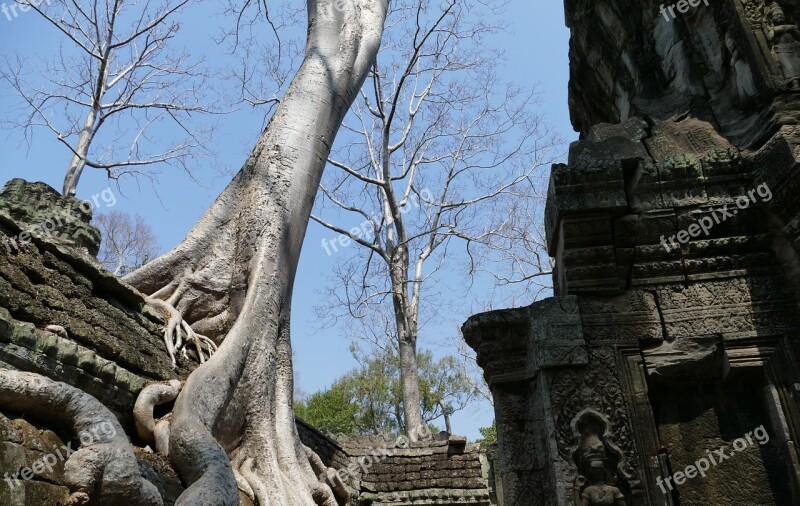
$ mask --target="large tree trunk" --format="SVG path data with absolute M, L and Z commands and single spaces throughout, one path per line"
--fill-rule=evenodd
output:
M 96 122 L 98 113 L 97 109 L 93 107 L 89 112 L 85 121 L 84 126 L 80 133 L 78 141 L 74 149 L 74 153 L 70 161 L 65 177 L 63 188 L 62 195 L 73 197 L 77 194 L 77 186 L 79 182 L 83 171 L 86 165 L 89 149 L 97 130 Z
M 92 105 L 86 117 L 66 173 L 62 195 L 66 197 L 74 197 L 77 192 L 77 187 L 87 162 L 90 147 L 97 133 L 99 126 L 101 110 L 106 91 L 110 69 L 111 47 L 114 30 L 113 20 L 106 34 L 105 47 L 98 71 L 94 94 L 92 98 Z M 116 11 L 112 17 L 116 19 Z
M 422 417 L 419 384 L 417 353 L 416 336 L 405 336 L 401 335 L 399 341 L 399 353 L 404 414 L 406 430 L 410 437 L 415 441 L 420 433 L 425 427 Z
M 416 440 L 418 435 L 426 428 L 422 416 L 419 383 L 417 352 L 417 312 L 409 299 L 407 288 L 409 284 L 408 276 L 409 262 L 407 246 L 401 245 L 392 254 L 391 279 L 393 295 L 393 303 L 399 348 L 399 354 L 404 420 L 406 431 L 412 440 Z
M 309 0 L 309 38 L 303 63 L 269 125 L 241 171 L 178 248 L 125 278 L 142 291 L 173 304 L 197 331 L 223 342 L 216 354 L 189 377 L 176 402 L 170 435 L 170 457 L 189 486 L 177 504 L 185 505 L 237 505 L 238 499 L 233 469 L 238 470 L 248 481 L 260 504 L 304 505 L 315 504 L 336 505 L 330 490 L 316 479 L 296 432 L 292 406 L 293 382 L 289 325 L 292 287 L 311 208 L 333 141 L 376 56 L 389 0 Z

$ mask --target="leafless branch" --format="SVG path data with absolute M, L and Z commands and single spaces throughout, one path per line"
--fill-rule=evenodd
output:
M 28 6 L 63 36 L 66 43 L 54 58 L 27 65 L 22 57 L 0 59 L 0 80 L 7 82 L 20 98 L 17 117 L 5 122 L 6 126 L 21 130 L 26 141 L 30 142 L 32 130 L 45 127 L 68 149 L 70 158 L 64 185 L 64 194 L 74 194 L 84 167 L 105 170 L 110 178 L 141 174 L 140 170 L 150 166 L 152 172 L 162 165 L 176 165 L 189 171 L 188 163 L 198 154 L 213 155 L 206 147 L 214 125 L 199 125 L 197 120 L 207 115 L 221 112 L 206 97 L 208 73 L 200 64 L 203 58 L 191 59 L 172 44 L 180 28 L 177 17 L 196 0 L 169 0 L 138 2 L 131 0 L 102 0 L 95 2 L 80 0 L 54 0 L 47 2 L 16 0 L 19 4 Z M 114 129 L 106 126 L 113 121 Z
M 418 0 L 393 1 L 381 52 L 361 95 L 345 124 L 319 193 L 314 220 L 358 245 L 342 255 L 320 312 L 331 318 L 354 318 L 360 322 L 358 333 L 372 343 L 377 331 L 399 343 L 416 343 L 421 327 L 436 316 L 446 300 L 435 281 L 455 266 L 462 267 L 466 287 L 480 275 L 498 287 L 520 284 L 534 297 L 552 272 L 541 229 L 547 170 L 559 155 L 560 142 L 536 112 L 539 95 L 499 82 L 496 64 L 503 56 L 487 49 L 484 38 L 501 28 L 487 3 L 485 15 L 476 14 L 474 1 L 449 0 L 440 5 Z M 368 240 L 351 233 L 347 224 L 369 218 L 376 236 Z

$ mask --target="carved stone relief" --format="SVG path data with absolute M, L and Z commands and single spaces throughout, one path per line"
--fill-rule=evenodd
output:
M 580 447 L 581 441 L 572 424 L 580 414 L 589 406 L 608 421 L 608 430 L 607 437 L 615 443 L 621 453 L 620 458 L 619 471 L 626 480 L 634 479 L 637 474 L 636 468 L 634 444 L 625 405 L 621 383 L 615 372 L 616 368 L 614 353 L 611 348 L 596 348 L 589 351 L 589 366 L 581 370 L 568 370 L 560 371 L 553 376 L 550 391 L 557 432 L 556 437 L 559 455 L 562 460 L 568 463 L 566 479 L 574 481 L 578 478 L 580 470 L 574 460 L 574 452 Z
M 573 455 L 573 461 L 578 468 L 579 474 L 574 485 L 575 503 L 584 506 L 616 505 L 621 506 L 626 505 L 625 496 L 622 490 L 619 475 L 622 471 L 616 470 L 622 459 L 622 453 L 609 438 L 609 422 L 603 415 L 591 409 L 585 409 L 574 418 L 572 424 L 573 434 L 581 440 L 578 448 Z
M 783 74 L 783 87 L 790 89 L 800 89 L 800 31 L 794 19 L 790 17 L 781 2 L 776 1 L 768 7 L 765 27 L 767 39 L 770 45 L 773 57 L 778 64 Z

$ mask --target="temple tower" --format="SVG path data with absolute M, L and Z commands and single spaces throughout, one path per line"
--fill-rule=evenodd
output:
M 799 413 L 800 387 L 800 176 L 800 2 L 796 0 L 681 0 L 671 4 L 653 0 L 565 0 L 566 18 L 570 31 L 570 112 L 580 139 L 571 146 L 567 163 L 553 166 L 546 215 L 548 249 L 556 261 L 554 296 L 525 308 L 475 315 L 463 327 L 465 339 L 475 350 L 494 395 L 499 444 L 500 493 L 505 506 L 608 504 L 648 505 L 741 504 L 800 504 Z

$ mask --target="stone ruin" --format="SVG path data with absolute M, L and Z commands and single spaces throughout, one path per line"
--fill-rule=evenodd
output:
M 149 450 L 137 436 L 133 415 L 134 404 L 142 389 L 151 382 L 186 378 L 199 363 L 193 351 L 173 369 L 163 338 L 164 319 L 141 295 L 104 269 L 95 258 L 101 235 L 91 224 L 91 213 L 75 199 L 63 198 L 48 185 L 13 179 L 0 192 L 0 368 L 33 372 L 77 388 L 95 397 L 115 415 L 132 442 L 142 475 L 157 487 L 167 505 L 171 505 L 185 489 L 166 456 Z M 412 506 L 421 505 L 488 506 L 496 504 L 492 446 L 468 444 L 464 438 L 445 436 L 408 444 L 385 438 L 361 438 L 336 440 L 297 420 L 300 439 L 320 457 L 323 467 L 336 469 L 351 495 L 349 506 Z M 51 420 L 33 419 L 22 413 L 0 412 L 0 506 L 65 506 L 71 493 L 64 479 L 64 459 L 52 457 L 54 466 L 41 467 L 48 455 L 66 455 L 65 445 L 75 451 L 79 442 L 61 429 L 56 412 Z M 250 499 L 241 493 L 241 505 L 252 506 Z M 59 219 L 57 226 L 44 228 L 43 224 Z
M 193 357 L 173 368 L 163 340 L 163 317 L 147 305 L 142 295 L 119 281 L 99 264 L 94 256 L 99 249 L 100 233 L 90 225 L 91 214 L 74 199 L 64 198 L 47 185 L 14 179 L 0 191 L 0 368 L 33 372 L 78 388 L 98 399 L 115 415 L 127 433 L 135 437 L 133 407 L 139 392 L 150 382 L 185 378 L 198 363 Z M 62 458 L 50 469 L 18 482 L 6 479 L 69 444 L 73 438 L 59 432 L 58 413 L 53 413 L 53 420 L 26 419 L 23 413 L 0 413 L 0 506 L 63 506 L 70 494 L 64 482 Z M 138 450 L 137 456 L 144 475 L 159 488 L 167 503 L 172 504 L 184 489 L 165 457 Z M 49 220 L 61 220 L 49 234 L 40 226 Z
M 498 438 L 498 502 L 506 506 L 627 504 L 632 505 L 800 505 L 800 366 L 800 283 L 800 143 L 800 3 L 796 0 L 614 0 L 565 0 L 566 21 L 570 31 L 570 111 L 580 140 L 571 145 L 567 163 L 553 166 L 546 210 L 547 247 L 555 259 L 554 296 L 524 308 L 486 313 L 470 318 L 463 327 L 464 338 L 476 351 L 494 396 Z
M 461 506 L 490 506 L 498 504 L 495 486 L 495 473 L 493 445 L 467 443 L 466 438 L 441 434 L 423 441 L 410 443 L 404 438 L 393 438 L 389 436 L 368 436 L 344 438 L 323 434 L 299 420 L 300 435 L 305 444 L 314 448 L 326 465 L 336 469 L 357 499 L 352 504 L 362 506 L 405 506 L 428 505 Z
M 597 0 L 565 0 L 566 19 L 571 32 L 570 110 L 580 140 L 571 146 L 567 163 L 553 166 L 546 215 L 548 249 L 556 261 L 553 296 L 529 307 L 477 315 L 464 324 L 464 337 L 476 351 L 494 396 L 498 436 L 497 461 L 493 466 L 493 451 L 450 437 L 401 448 L 389 446 L 381 459 L 374 456 L 379 441 L 336 441 L 299 422 L 302 440 L 319 454 L 325 466 L 346 470 L 353 505 L 589 505 L 800 504 L 798 318 L 800 275 L 800 178 L 792 175 L 800 159 L 800 3 L 796 0 Z M 150 381 L 185 378 L 197 364 L 192 356 L 173 369 L 161 338 L 162 318 L 144 303 L 144 298 L 102 269 L 94 259 L 99 237 L 86 214 L 45 186 L 14 180 L 0 194 L 0 367 L 36 372 L 88 392 L 110 408 L 136 444 L 131 413 L 137 393 Z M 0 415 L 0 475 L 17 472 L 67 443 L 55 420 L 29 420 L 23 412 Z M 0 479 L 0 505 L 62 505 L 69 491 L 57 466 L 15 487 Z M 136 452 L 143 473 L 171 504 L 184 488 L 164 457 L 141 449 Z M 17 242 L 21 234 L 60 210 L 74 213 L 74 218 L 56 234 Z

